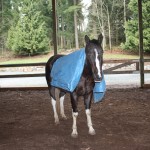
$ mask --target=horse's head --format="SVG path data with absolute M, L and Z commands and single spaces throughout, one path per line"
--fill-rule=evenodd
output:
M 94 79 L 95 82 L 100 82 L 102 79 L 102 72 L 103 56 L 103 50 L 101 45 L 102 43 L 103 37 L 101 33 L 96 41 L 96 39 L 90 40 L 90 39 L 86 34 L 85 38 L 86 46 L 85 48 L 86 58 L 90 65 L 92 70 L 92 72 Z

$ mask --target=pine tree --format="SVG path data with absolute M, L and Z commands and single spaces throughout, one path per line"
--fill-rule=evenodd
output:
M 123 43 L 122 46 L 124 49 L 128 49 L 134 51 L 138 51 L 139 40 L 138 23 L 138 11 L 137 0 L 131 0 L 129 4 L 129 8 L 132 12 L 132 15 L 129 21 L 127 21 L 126 28 L 126 35 L 127 39 L 124 45 Z M 148 0 L 144 0 L 142 1 L 143 17 L 143 37 L 144 51 L 146 51 L 150 52 L 150 1 Z
M 21 5 L 19 9 L 20 10 L 19 19 L 16 25 L 11 27 L 8 33 L 7 43 L 7 47 L 12 50 L 17 54 L 22 55 L 32 55 L 36 54 L 43 53 L 48 50 L 49 46 L 48 32 L 44 19 L 43 20 L 44 17 L 41 12 L 42 11 L 37 10 L 38 6 L 38 4 L 36 1 L 24 0 L 22 3 L 21 1 Z

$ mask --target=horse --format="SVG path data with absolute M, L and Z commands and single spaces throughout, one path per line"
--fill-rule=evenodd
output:
M 77 127 L 78 106 L 78 101 L 80 96 L 83 96 L 84 99 L 85 111 L 87 118 L 87 125 L 89 129 L 89 134 L 91 135 L 95 135 L 96 133 L 93 127 L 92 121 L 91 118 L 91 103 L 93 96 L 93 89 L 96 82 L 101 82 L 103 77 L 102 73 L 103 55 L 103 50 L 101 45 L 102 43 L 103 37 L 101 33 L 98 37 L 98 39 L 94 39 L 90 40 L 90 39 L 86 34 L 85 37 L 85 44 L 86 42 L 85 49 L 85 53 L 86 55 L 84 67 L 80 80 L 77 86 L 73 92 L 70 92 L 70 96 L 72 108 L 72 111 L 73 123 L 71 136 L 75 138 L 78 136 Z M 57 88 L 51 85 L 51 79 L 50 75 L 53 65 L 58 58 L 65 56 L 63 55 L 54 55 L 47 61 L 45 69 L 46 73 L 46 79 L 48 86 L 50 96 L 54 114 L 55 123 L 59 125 L 58 108 L 60 108 L 60 112 L 61 116 L 63 119 L 67 119 L 67 118 L 64 112 L 64 100 L 65 96 L 68 91 L 62 90 L 64 89 Z

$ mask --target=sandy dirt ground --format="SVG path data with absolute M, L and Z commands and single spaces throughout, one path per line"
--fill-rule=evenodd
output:
M 77 121 L 79 137 L 75 139 L 71 137 L 72 126 L 72 122 L 71 107 L 69 95 L 66 96 L 65 105 L 65 110 L 68 120 L 60 120 L 60 124 L 56 126 L 54 123 L 53 113 L 48 91 L 47 90 L 27 91 L 0 91 L 0 150 L 150 150 L 150 89 L 129 88 L 131 89 L 108 89 L 105 96 L 104 100 L 101 102 L 96 104 L 92 103 L 92 115 L 93 125 L 96 131 L 96 135 L 92 136 L 88 134 L 88 129 L 86 121 L 86 117 L 84 109 L 83 99 L 81 98 L 79 102 L 79 115 Z

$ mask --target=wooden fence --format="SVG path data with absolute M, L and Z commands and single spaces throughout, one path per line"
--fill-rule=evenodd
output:
M 33 73 L 35 74 L 31 73 L 30 74 L 26 73 L 28 74 L 22 73 L 20 74 L 6 75 L 0 75 L 0 78 L 11 78 L 26 77 L 38 77 L 45 76 L 45 73 Z M 46 63 L 28 63 L 26 64 L 5 64 L 7 65 L 3 64 L 5 65 L 0 65 L 0 68 L 4 68 L 19 67 L 30 67 L 37 66 L 35 67 L 42 66 L 44 67 Z
M 140 68 L 139 61 L 138 59 L 126 59 L 122 60 L 106 60 L 105 59 L 104 64 L 118 64 L 114 66 L 107 69 L 104 69 L 104 73 L 107 74 L 130 74 L 139 73 Z M 129 70 L 125 69 L 124 70 L 120 68 L 126 67 L 132 65 L 132 64 L 136 64 L 133 66 L 135 66 L 134 68 Z M 150 69 L 146 70 L 144 70 L 144 73 L 150 73 Z M 145 63 L 150 62 L 150 59 L 145 59 L 144 61 Z
M 122 60 L 105 60 L 104 62 L 104 66 L 107 64 L 116 64 L 112 67 L 106 67 L 106 69 L 104 68 L 104 73 L 107 74 L 128 74 L 139 73 L 139 60 L 135 59 L 137 60 L 129 59 L 126 59 Z M 0 78 L 10 78 L 27 77 L 40 77 L 45 76 L 45 73 L 44 72 L 40 73 L 36 72 L 30 73 L 24 73 L 24 72 L 20 74 L 15 74 L 11 75 L 13 74 L 0 75 Z M 3 68 L 20 67 L 31 67 L 35 66 L 37 67 L 39 66 L 44 67 L 45 65 L 45 63 L 28 63 L 26 64 L 8 64 L 0 65 L 0 69 Z M 126 69 L 124 70 L 120 68 L 126 67 L 131 65 L 134 64 L 135 68 L 131 70 L 132 69 L 128 70 Z M 145 59 L 144 62 L 150 62 L 150 59 Z M 150 70 L 144 70 L 145 73 L 150 73 Z

